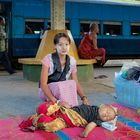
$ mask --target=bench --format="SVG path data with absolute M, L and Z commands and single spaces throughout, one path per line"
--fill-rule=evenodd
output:
M 78 79 L 81 81 L 89 81 L 92 77 L 93 79 L 93 64 L 97 62 L 96 61 L 95 59 L 80 59 L 78 53 L 75 43 L 71 34 L 69 30 L 50 30 L 45 32 L 43 38 L 41 42 L 37 53 L 35 58 L 22 58 L 18 59 L 18 62 L 23 64 L 23 74 L 24 78 L 33 81 L 39 81 L 40 74 L 41 68 L 41 59 L 42 59 L 48 54 L 54 52 L 54 47 L 53 49 L 54 44 L 53 43 L 53 39 L 55 35 L 56 34 L 60 32 L 64 32 L 64 33 L 68 34 L 71 40 L 71 43 L 70 50 L 69 54 L 75 58 L 77 62 L 78 74 Z

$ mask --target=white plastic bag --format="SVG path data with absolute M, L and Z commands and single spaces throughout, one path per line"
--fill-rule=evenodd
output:
M 122 72 L 126 71 L 131 68 L 135 66 L 139 66 L 139 64 L 137 62 L 133 61 L 131 62 L 124 62 L 124 63 L 120 71 L 120 73 L 124 73 Z

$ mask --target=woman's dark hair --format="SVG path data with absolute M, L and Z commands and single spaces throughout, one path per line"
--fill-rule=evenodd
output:
M 67 34 L 63 33 L 59 33 L 55 35 L 54 39 L 54 43 L 55 45 L 58 44 L 61 37 L 67 38 L 68 42 L 69 40 L 69 45 L 71 43 L 70 38 Z
M 94 30 L 97 25 L 96 23 L 91 23 L 89 27 L 89 30 L 92 31 Z

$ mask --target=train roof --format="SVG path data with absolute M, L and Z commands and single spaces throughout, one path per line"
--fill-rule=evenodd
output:
M 135 6 L 140 6 L 140 0 L 67 0 L 65 1 L 76 2 L 80 2 L 93 3 L 105 4 L 109 4 L 122 5 Z

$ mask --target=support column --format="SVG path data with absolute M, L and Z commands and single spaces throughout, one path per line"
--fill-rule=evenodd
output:
M 51 0 L 51 29 L 53 30 L 57 29 L 57 30 L 61 29 L 59 30 L 64 29 L 65 29 L 65 0 Z

